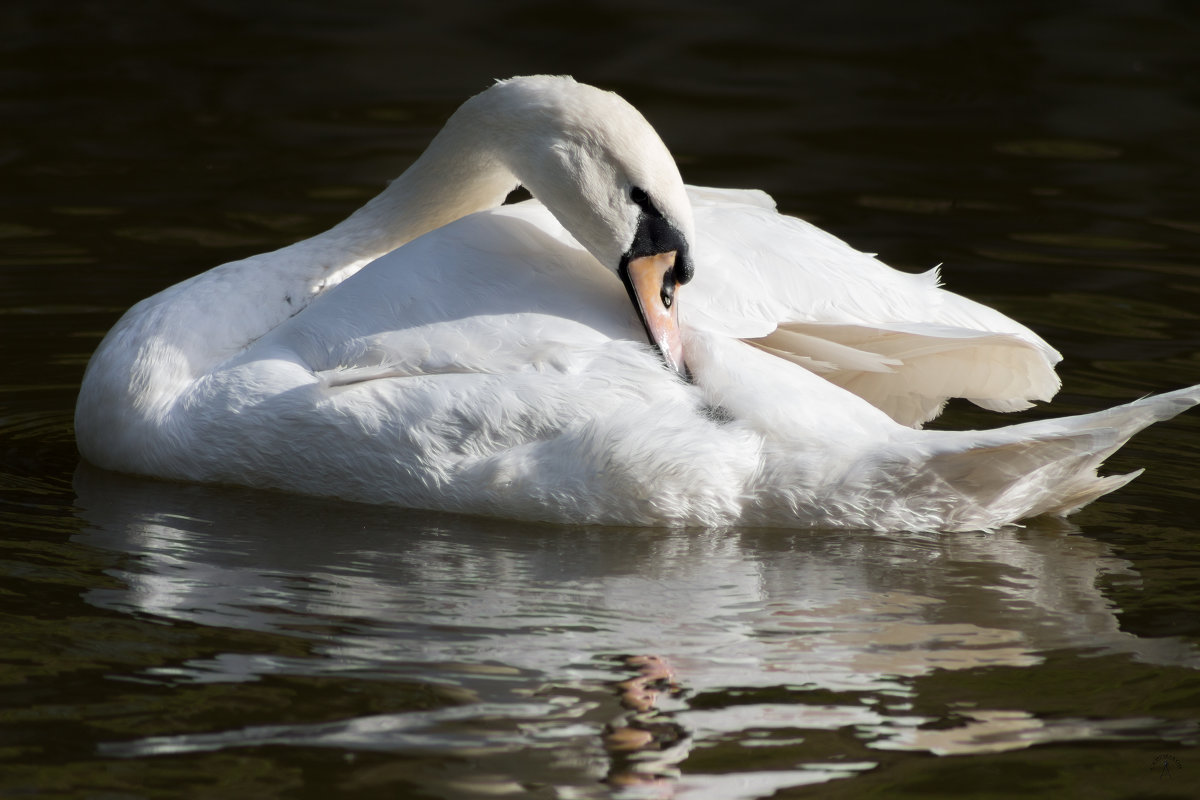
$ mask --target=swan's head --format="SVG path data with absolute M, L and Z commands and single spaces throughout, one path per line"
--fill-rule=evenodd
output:
M 692 210 L 674 159 L 649 123 L 636 109 L 617 95 L 561 77 L 538 76 L 501 82 L 479 97 L 493 95 L 508 112 L 494 117 L 499 122 L 497 156 L 583 246 L 622 280 L 652 342 L 657 345 L 668 365 L 685 377 L 687 373 L 678 325 L 678 289 L 693 276 L 691 245 L 694 235 Z

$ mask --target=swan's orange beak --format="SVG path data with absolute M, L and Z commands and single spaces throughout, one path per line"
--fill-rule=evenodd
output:
M 684 359 L 682 342 L 678 324 L 677 299 L 680 284 L 675 277 L 676 250 L 663 253 L 630 259 L 626 264 L 625 282 L 632 300 L 639 313 L 650 339 L 658 348 L 668 366 L 686 380 L 691 380 Z

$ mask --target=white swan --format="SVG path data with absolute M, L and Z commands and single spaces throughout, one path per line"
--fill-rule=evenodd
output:
M 554 76 L 503 80 L 464 104 L 410 169 L 367 205 L 328 232 L 279 250 L 217 267 L 138 303 L 114 326 L 88 365 L 75 414 L 80 452 L 100 467 L 153 476 L 264 487 L 371 502 L 549 520 L 641 524 L 757 524 L 895 529 L 978 529 L 1041 513 L 1067 513 L 1133 477 L 1095 477 L 1098 464 L 1137 430 L 1200 401 L 1200 386 L 1091 415 L 976 432 L 916 431 L 952 395 L 998 410 L 1022 408 L 1057 391 L 1056 353 L 1033 333 L 997 312 L 938 288 L 935 274 L 903 275 L 799 220 L 779 215 L 762 192 L 685 188 L 668 150 L 640 114 L 616 95 Z M 518 182 L 537 200 L 500 206 Z

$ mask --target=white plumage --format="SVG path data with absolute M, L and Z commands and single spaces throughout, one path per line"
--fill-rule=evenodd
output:
M 953 395 L 995 410 L 1014 410 L 1055 394 L 1057 353 L 1032 332 L 996 311 L 938 288 L 936 274 L 902 274 L 802 221 L 780 215 L 762 192 L 685 188 L 665 147 L 642 117 L 619 97 L 563 78 L 535 77 L 503 81 L 464 104 L 417 162 L 377 198 L 332 230 L 294 245 L 210 270 L 135 305 L 104 339 L 85 375 L 76 414 L 77 439 L 85 458 L 110 469 L 169 478 L 264 487 L 364 501 L 536 519 L 606 523 L 709 525 L 736 523 L 890 529 L 985 529 L 1039 513 L 1068 513 L 1132 477 L 1096 478 L 1097 465 L 1136 431 L 1200 401 L 1200 386 L 1091 415 L 976 432 L 917 431 Z M 664 240 L 677 253 L 673 275 L 690 257 L 696 276 L 662 302 L 680 318 L 679 337 L 691 382 L 670 371 L 648 342 L 634 289 L 621 286 L 627 261 Z M 498 205 L 519 181 L 537 198 L 517 205 Z M 647 239 L 647 217 L 661 226 Z

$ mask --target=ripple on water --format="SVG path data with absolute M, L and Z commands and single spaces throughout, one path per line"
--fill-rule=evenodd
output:
M 1197 412 L 1146 432 L 1113 461 L 1111 472 L 1149 467 L 1144 477 L 1059 527 L 1045 521 L 983 535 L 912 536 L 731 529 L 713 532 L 562 528 L 376 509 L 256 492 L 79 474 L 69 423 L 83 364 L 103 333 L 132 302 L 221 260 L 287 243 L 333 224 L 405 165 L 464 95 L 539 55 L 597 69 L 591 80 L 624 91 L 652 117 L 692 182 L 770 188 L 786 210 L 815 213 L 850 243 L 912 265 L 945 261 L 948 288 L 1000 306 L 1066 352 L 1064 394 L 1032 415 L 1089 410 L 1200 378 L 1192 85 L 1177 78 L 1195 48 L 1182 6 L 1072 7 L 934 3 L 936 13 L 882 3 L 810 4 L 808 24 L 787 26 L 749 6 L 728 17 L 712 2 L 673 3 L 640 18 L 566 4 L 498 4 L 467 18 L 449 5 L 418 16 L 350 5 L 239 2 L 154 4 L 132 17 L 100 4 L 12 4 L 1 162 L 0 343 L 8 373 L 0 392 L 0 593 L 4 612 L 1 714 L 16 732 L 0 751 L 0 794 L 102 795 L 357 796 L 767 797 L 778 791 L 834 797 L 952 796 L 973 790 L 1055 798 L 1077 786 L 1121 797 L 1191 790 L 1199 698 Z M 671 676 L 649 681 L 625 657 L 652 654 L 669 663 Z M 956 419 L 991 427 L 995 415 L 955 410 Z M 507 52 L 495 31 L 518 32 L 520 51 Z

